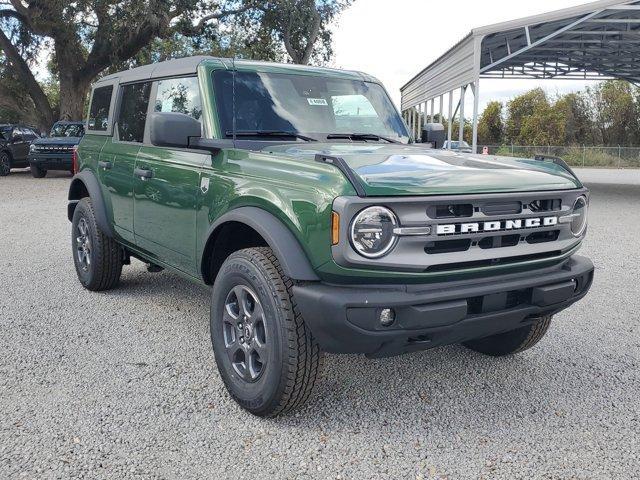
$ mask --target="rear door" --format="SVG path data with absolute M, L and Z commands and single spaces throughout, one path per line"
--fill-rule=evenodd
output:
M 111 212 L 114 229 L 121 238 L 135 244 L 134 227 L 134 173 L 136 159 L 144 140 L 144 136 L 151 85 L 150 81 L 121 85 L 118 92 L 118 98 L 113 131 L 113 136 L 106 141 L 99 155 L 98 167 L 100 182 L 107 191 L 108 202 Z
M 145 141 L 138 154 L 136 162 L 134 217 L 134 226 L 137 244 L 164 262 L 187 273 L 194 274 L 196 270 L 196 211 L 200 188 L 201 166 L 211 159 L 211 155 L 202 151 L 156 147 Z M 200 92 L 197 77 L 186 77 L 160 80 L 155 82 L 152 89 L 150 111 L 165 112 L 178 112 L 190 115 L 200 120 L 202 113 Z

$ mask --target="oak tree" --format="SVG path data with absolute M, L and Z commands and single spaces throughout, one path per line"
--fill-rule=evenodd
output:
M 57 119 L 78 119 L 83 117 L 87 93 L 92 82 L 105 71 L 191 54 L 208 53 L 274 60 L 290 60 L 296 63 L 308 63 L 314 56 L 323 61 L 331 56 L 331 35 L 328 25 L 352 0 L 326 0 L 322 2 L 283 0 L 262 1 L 250 0 L 81 0 L 71 2 L 64 0 L 0 0 L 0 51 L 4 54 L 5 66 L 27 95 L 42 127 L 47 128 Z M 52 103 L 42 84 L 42 52 L 50 52 L 51 58 L 47 65 L 59 87 L 59 105 Z

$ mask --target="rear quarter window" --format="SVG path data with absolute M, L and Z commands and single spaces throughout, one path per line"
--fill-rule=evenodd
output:
M 89 131 L 106 131 L 108 127 L 108 123 L 110 110 L 111 101 L 113 93 L 113 85 L 102 87 L 94 89 L 89 113 L 88 128 Z

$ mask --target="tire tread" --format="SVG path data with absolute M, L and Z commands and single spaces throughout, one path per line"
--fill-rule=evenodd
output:
M 472 350 L 491 356 L 501 356 L 517 354 L 529 349 L 536 345 L 544 336 L 550 327 L 553 315 L 547 315 L 538 318 L 534 323 L 514 330 L 478 339 L 465 342 L 464 345 Z
M 537 344 L 544 336 L 548 330 L 551 324 L 552 316 L 548 315 L 543 317 L 542 317 L 535 323 L 531 327 L 530 331 L 528 335 L 524 340 L 512 353 L 520 353 L 531 348 Z
M 89 197 L 84 197 L 75 209 L 86 209 L 89 215 L 87 219 L 91 224 L 91 228 L 96 234 L 92 236 L 92 240 L 95 244 L 93 248 L 97 253 L 93 266 L 95 267 L 94 273 L 90 281 L 84 287 L 92 291 L 103 291 L 113 289 L 118 283 L 121 275 L 123 264 L 121 247 L 117 242 L 103 232 L 97 225 L 95 211 L 92 203 Z
M 280 394 L 262 416 L 273 417 L 287 413 L 299 407 L 308 400 L 315 385 L 321 374 L 323 363 L 323 354 L 304 321 L 293 296 L 292 289 L 294 282 L 286 276 L 277 258 L 269 247 L 256 247 L 238 251 L 232 255 L 244 258 L 262 270 L 273 287 L 279 304 L 284 313 L 284 327 L 286 334 L 285 372 L 284 385 Z M 227 385 L 228 389 L 234 397 L 232 389 Z

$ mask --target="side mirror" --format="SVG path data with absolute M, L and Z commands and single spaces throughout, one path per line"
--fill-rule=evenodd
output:
M 431 143 L 433 148 L 440 148 L 444 145 L 445 137 L 445 132 L 444 125 L 440 123 L 429 123 L 424 126 L 422 133 L 422 143 Z
M 156 146 L 160 146 L 184 148 L 188 148 L 192 142 L 191 139 L 201 137 L 202 133 L 202 127 L 200 122 L 192 117 L 183 113 L 167 112 L 155 112 L 150 115 L 150 139 L 152 144 Z

